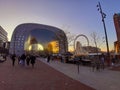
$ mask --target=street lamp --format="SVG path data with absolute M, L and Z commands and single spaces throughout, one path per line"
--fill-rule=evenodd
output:
M 98 8 L 98 12 L 99 10 L 101 15 L 104 28 L 105 36 L 107 49 L 108 62 L 108 66 L 110 63 L 110 57 L 109 48 L 108 41 L 106 28 L 104 19 L 106 18 L 106 14 L 104 13 L 103 12 L 101 6 L 99 1 L 97 6 Z

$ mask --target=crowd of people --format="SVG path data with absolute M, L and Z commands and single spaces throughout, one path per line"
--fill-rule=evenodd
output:
M 14 54 L 13 54 L 10 56 L 12 61 L 12 66 L 16 65 L 15 64 L 15 61 L 18 60 L 18 64 L 22 65 L 23 66 L 27 65 L 28 66 L 31 64 L 33 68 L 35 63 L 36 57 L 33 55 L 27 54 L 29 55 L 22 54 L 21 56 L 17 56 Z

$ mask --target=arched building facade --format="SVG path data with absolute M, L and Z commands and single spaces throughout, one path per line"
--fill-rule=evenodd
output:
M 21 24 L 16 27 L 12 35 L 10 46 L 9 53 L 12 54 L 20 55 L 24 53 L 36 53 L 43 54 L 44 52 L 44 54 L 48 53 L 46 54 L 59 53 L 64 53 L 68 51 L 68 44 L 66 35 L 63 30 L 60 29 L 55 27 L 46 25 L 31 23 L 24 23 L 26 24 Z

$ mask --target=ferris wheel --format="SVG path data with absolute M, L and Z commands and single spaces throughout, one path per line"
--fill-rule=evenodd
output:
M 89 46 L 89 40 L 86 35 L 82 34 L 79 34 L 79 36 L 78 34 L 74 40 L 74 52 L 77 48 L 76 49 L 77 44 L 76 46 L 76 40 L 80 37 L 84 37 L 85 38 L 87 42 L 87 46 Z

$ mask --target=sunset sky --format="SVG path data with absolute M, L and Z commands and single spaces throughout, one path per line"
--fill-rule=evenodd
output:
M 9 42 L 11 40 L 11 36 L 13 31 L 17 25 L 24 23 L 36 23 L 49 25 L 57 27 L 62 29 L 66 29 L 73 34 L 78 35 L 78 34 L 82 34 L 86 35 L 90 40 L 91 38 L 90 34 L 93 32 L 96 32 L 100 38 L 104 37 L 104 30 L 101 18 L 101 16 L 96 6 L 98 4 L 98 0 L 0 0 L 0 24 L 8 33 Z M 99 0 L 99 3 L 100 1 L 104 13 L 107 15 L 105 19 L 106 26 L 108 37 L 108 39 L 110 50 L 114 49 L 114 41 L 117 41 L 115 29 L 113 21 L 113 17 L 114 13 L 120 13 L 120 0 Z M 106 50 L 106 43 L 104 43 L 99 47 L 103 49 L 101 50 Z M 86 40 L 84 39 L 83 39 L 84 41 Z M 91 45 L 93 44 L 91 43 L 90 43 Z

